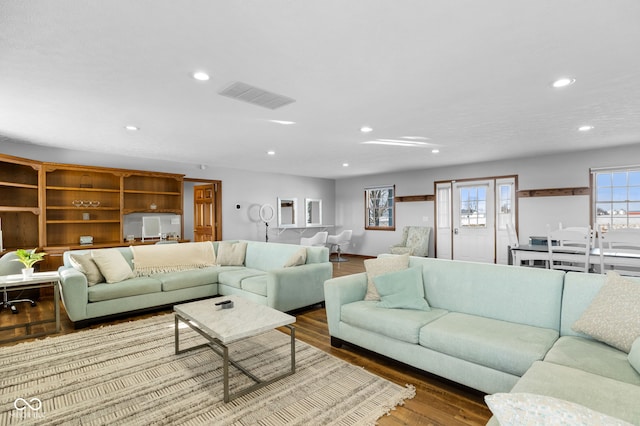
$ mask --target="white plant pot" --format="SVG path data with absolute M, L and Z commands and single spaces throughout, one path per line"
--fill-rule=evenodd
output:
M 28 278 L 32 276 L 34 272 L 34 268 L 32 267 L 30 268 L 24 268 L 22 269 L 22 273 L 24 278 Z

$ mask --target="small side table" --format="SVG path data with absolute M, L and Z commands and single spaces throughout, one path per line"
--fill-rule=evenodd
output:
M 7 291 L 16 290 L 25 290 L 29 289 L 53 287 L 54 293 L 54 303 L 55 319 L 48 319 L 0 327 L 0 331 L 12 330 L 25 327 L 26 334 L 21 336 L 0 340 L 0 344 L 28 338 L 39 337 L 53 332 L 42 332 L 32 333 L 32 326 L 48 323 L 56 322 L 55 333 L 60 332 L 61 325 L 60 324 L 59 283 L 59 275 L 57 271 L 52 272 L 38 272 L 29 277 L 24 277 L 20 274 L 12 275 L 0 276 L 0 289 L 3 293 L 5 298 L 7 297 Z

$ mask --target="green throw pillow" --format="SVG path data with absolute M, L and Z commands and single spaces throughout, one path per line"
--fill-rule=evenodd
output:
M 377 303 L 377 307 L 388 308 L 394 308 L 420 310 L 429 311 L 430 307 L 428 303 L 425 299 L 422 275 L 422 266 L 417 266 L 400 271 L 393 272 L 377 276 L 373 278 L 374 283 L 377 290 L 380 295 L 381 301 Z
M 628 355 L 628 359 L 633 368 L 640 374 L 640 337 L 637 337 L 632 346 L 631 350 Z

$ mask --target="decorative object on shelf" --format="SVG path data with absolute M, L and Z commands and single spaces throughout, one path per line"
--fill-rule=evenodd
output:
M 149 239 L 160 239 L 162 233 L 161 226 L 161 222 L 160 217 L 156 216 L 143 216 L 142 219 L 142 231 L 141 233 L 142 237 L 142 241 Z
M 45 254 L 44 252 L 36 253 L 36 248 L 31 250 L 17 249 L 16 252 L 17 259 L 13 259 L 13 260 L 21 262 L 24 266 L 22 273 L 25 278 L 32 276 L 34 271 L 33 265 L 38 262 L 44 259 Z
M 86 212 L 85 212 L 81 214 L 83 215 L 82 216 L 83 220 L 90 220 L 90 213 Z
M 81 236 L 80 235 L 79 240 L 80 245 L 89 245 L 93 244 L 93 236 Z
M 157 209 L 157 205 L 155 203 L 151 203 L 150 205 L 150 209 L 153 210 Z
M 126 241 L 131 243 L 135 241 L 135 236 L 132 234 L 130 234 L 126 236 Z
M 99 207 L 101 203 L 100 201 L 94 200 L 96 201 L 88 200 L 73 200 L 72 203 L 75 207 Z
M 80 188 L 93 188 L 92 180 L 90 176 L 87 174 L 85 174 L 81 176 Z
M 274 219 L 275 212 L 274 207 L 269 204 L 265 204 L 260 207 L 259 214 L 260 218 L 265 224 L 266 229 L 265 232 L 265 241 L 268 242 L 268 232 L 269 222 Z

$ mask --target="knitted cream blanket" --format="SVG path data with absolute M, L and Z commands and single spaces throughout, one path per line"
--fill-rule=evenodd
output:
M 138 276 L 145 276 L 155 273 L 172 272 L 215 265 L 215 254 L 212 242 L 195 242 L 193 243 L 165 244 L 130 246 L 133 253 L 134 272 Z

